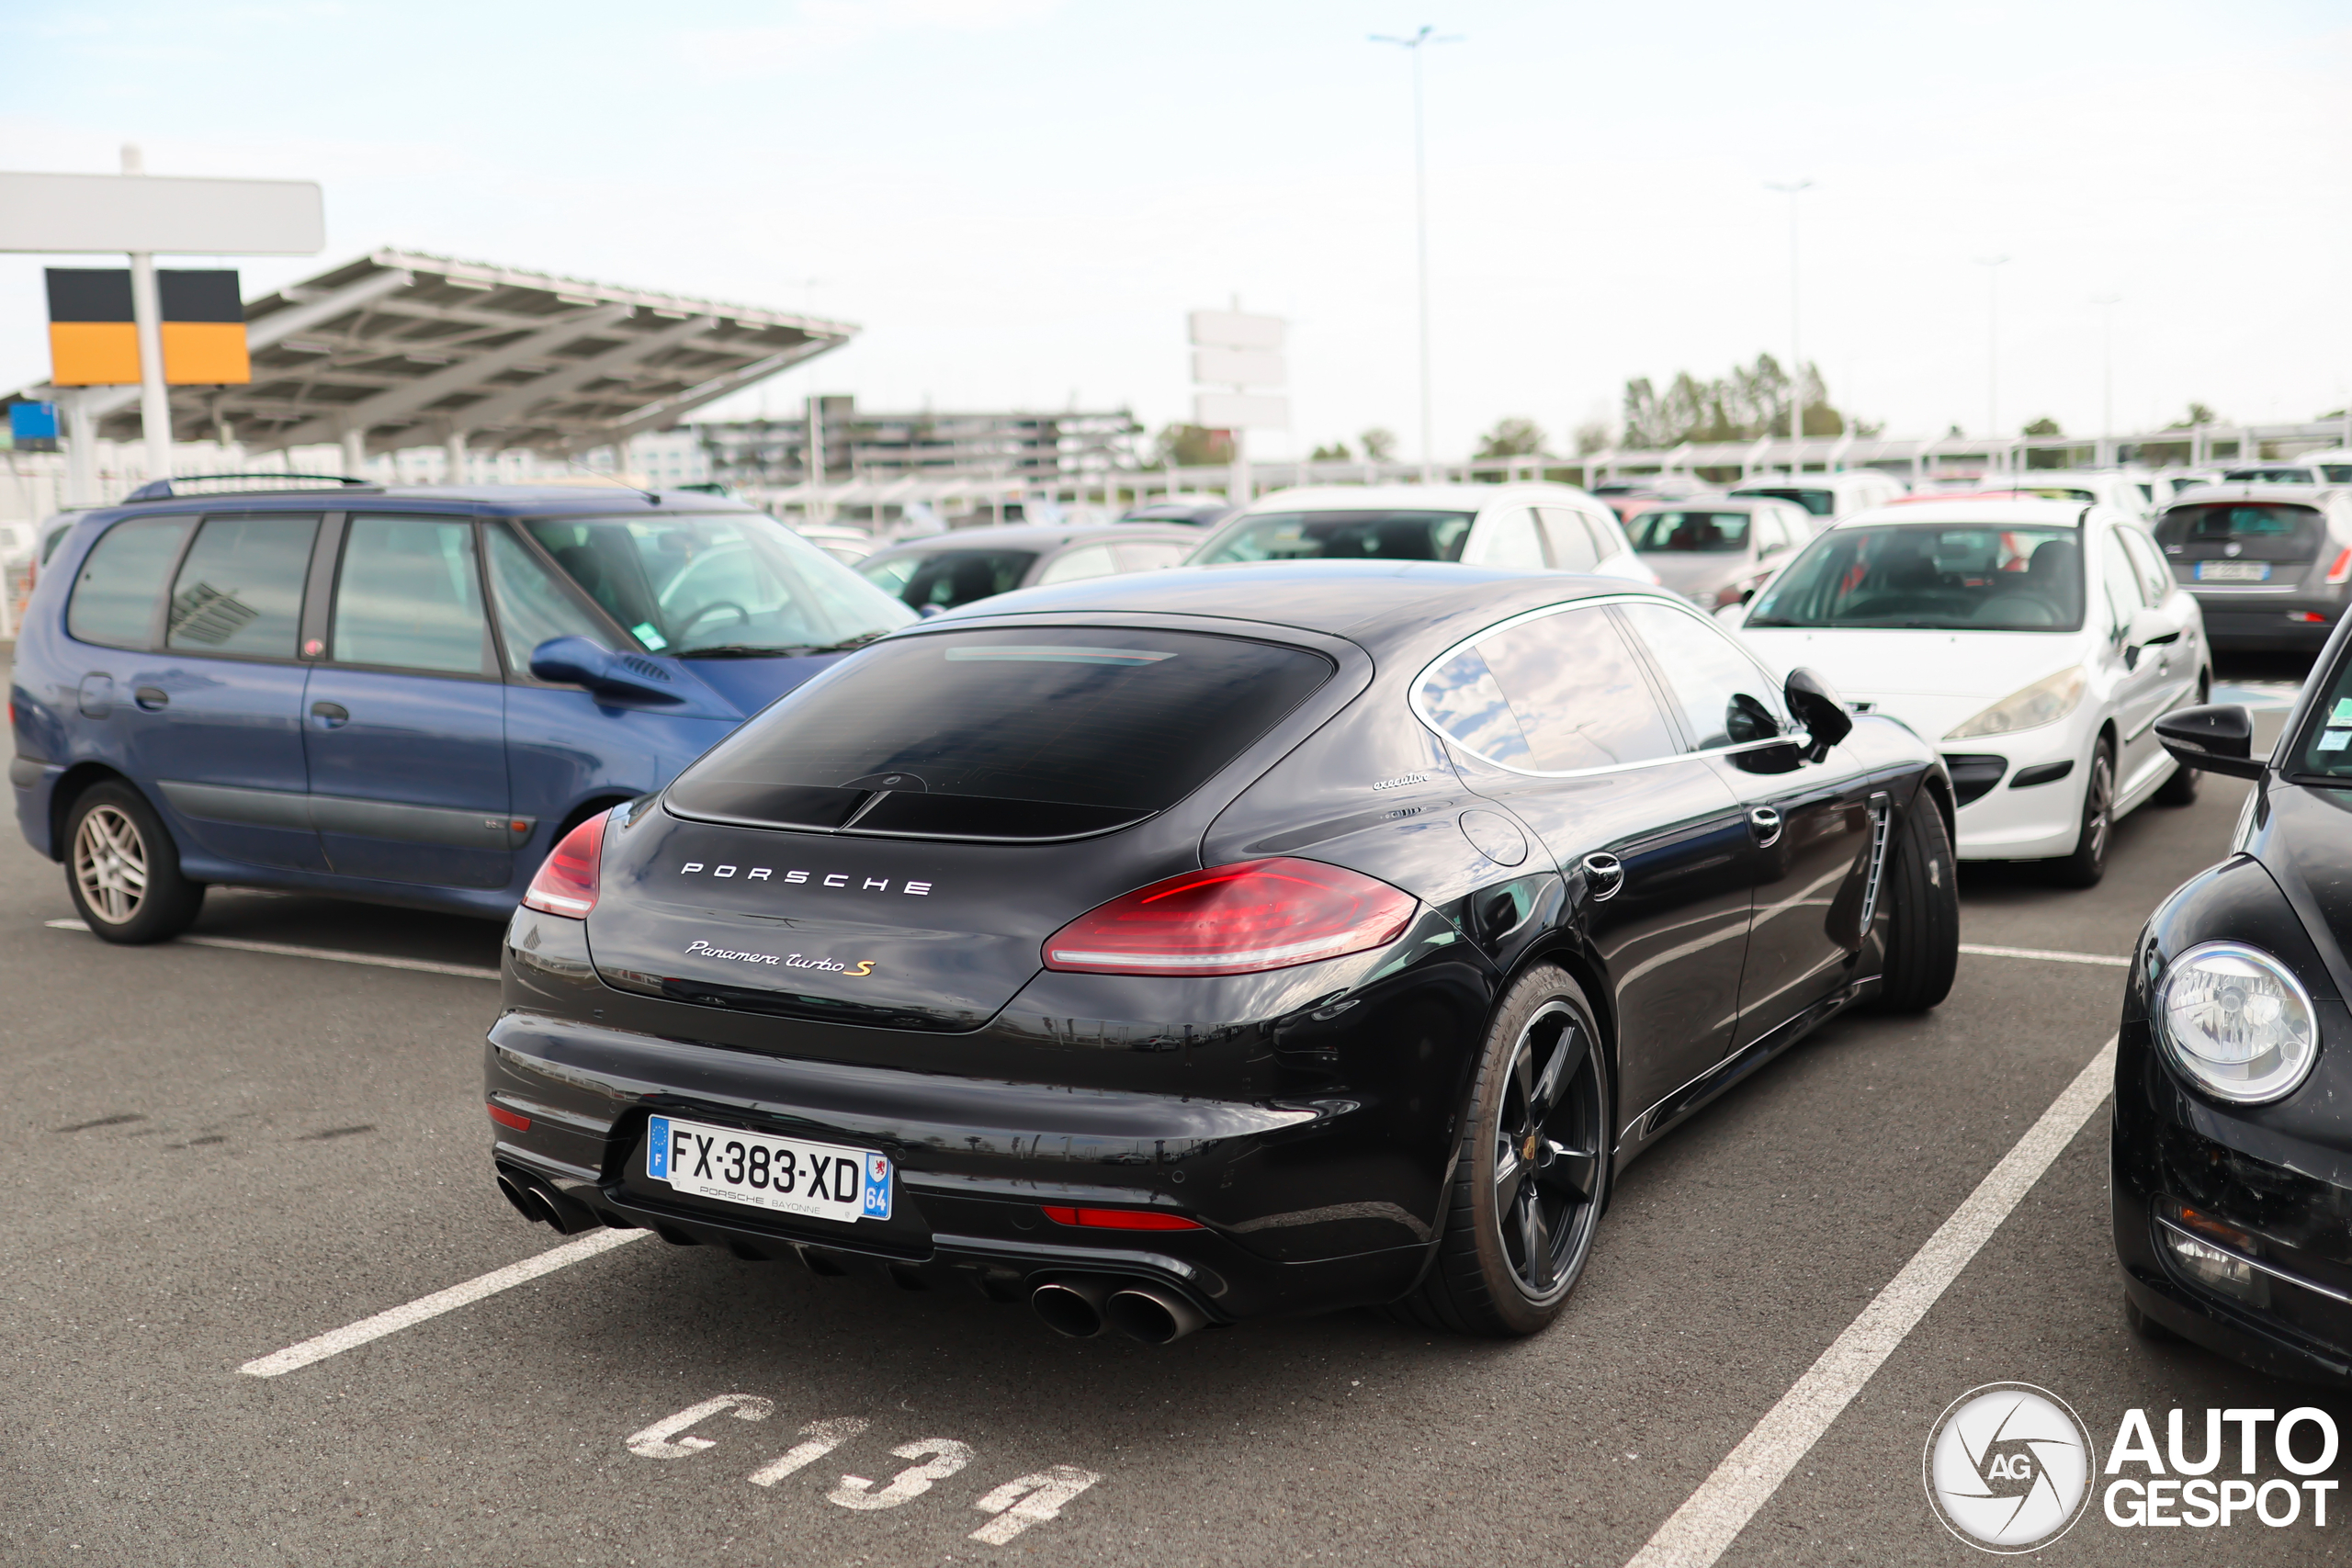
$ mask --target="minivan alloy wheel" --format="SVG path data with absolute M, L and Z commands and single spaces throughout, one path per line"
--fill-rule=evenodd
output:
M 145 899 L 148 883 L 148 856 L 138 828 L 122 810 L 110 805 L 100 805 L 85 815 L 75 836 L 73 869 L 86 905 L 111 923 L 124 924 L 135 917 Z

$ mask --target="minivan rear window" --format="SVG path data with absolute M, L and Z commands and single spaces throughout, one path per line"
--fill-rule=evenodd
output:
M 1176 803 L 1253 743 L 1334 673 L 1332 661 L 1306 649 L 1216 635 L 1114 627 L 1025 627 L 910 635 L 874 645 L 772 705 L 686 771 L 671 787 L 666 802 L 677 815 L 761 827 L 1016 841 L 1075 837 L 1128 825 Z
M 68 635 L 81 642 L 145 649 L 152 640 L 156 605 L 193 520 L 182 517 L 135 520 L 115 525 L 93 547 L 80 570 L 68 613 Z

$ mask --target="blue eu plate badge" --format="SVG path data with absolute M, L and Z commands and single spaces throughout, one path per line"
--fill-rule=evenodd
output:
M 862 1217 L 888 1221 L 891 1213 L 890 1161 L 882 1154 L 869 1154 L 865 1156 L 862 1203 Z

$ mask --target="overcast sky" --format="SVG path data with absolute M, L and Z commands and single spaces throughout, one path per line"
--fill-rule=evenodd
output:
M 1462 40 L 1429 51 L 1427 75 L 1438 447 L 1456 455 L 1501 416 L 1532 416 L 1560 446 L 1584 420 L 1613 416 L 1628 376 L 1714 375 L 1789 339 L 1789 209 L 1768 182 L 1813 179 L 1803 202 L 1802 343 L 1839 403 L 1905 435 L 1987 424 L 1989 256 L 2000 255 L 1997 414 L 2005 430 L 2045 413 L 2081 433 L 2102 419 L 2101 297 L 2112 305 L 2114 417 L 2124 429 L 2175 418 L 2192 398 L 2245 420 L 2301 420 L 2345 404 L 2352 367 L 2352 8 L 2313 0 L 1948 5 L 1342 3 L 1107 0 L 805 0 L 771 4 L 115 4 L 77 7 L 0 0 L 0 167 L 110 173 L 125 141 L 142 144 L 151 174 L 316 178 L 326 189 L 327 254 L 243 263 L 248 298 L 383 244 L 844 319 L 863 329 L 854 344 L 721 406 L 736 413 L 842 391 L 874 408 L 1130 407 L 1151 426 L 1189 415 L 1185 310 L 1230 301 L 1289 319 L 1295 430 L 1259 447 L 1271 457 L 1383 423 L 1417 444 L 1409 61 L 1366 37 L 1432 25 Z M 40 257 L 0 256 L 0 386 L 46 377 Z

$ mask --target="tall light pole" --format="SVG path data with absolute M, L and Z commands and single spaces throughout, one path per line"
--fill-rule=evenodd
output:
M 1421 482 L 1430 483 L 1435 479 L 1430 356 L 1428 248 L 1428 224 L 1422 60 L 1424 45 L 1462 41 L 1459 36 L 1434 36 L 1433 28 L 1425 24 L 1410 39 L 1373 34 L 1371 41 L 1393 44 L 1408 50 L 1412 59 L 1417 231 Z
M 2103 440 L 2112 437 L 2114 428 L 2112 411 L 2112 307 L 2120 301 L 2120 296 L 2104 296 L 2096 298 L 2090 302 L 2101 308 L 2102 330 L 2102 418 L 2100 432 Z
M 1767 188 L 1790 197 L 1790 364 L 1791 391 L 1790 438 L 1792 444 L 1801 442 L 1804 393 L 1800 344 L 1799 232 L 1799 196 L 1815 186 L 1811 180 L 1803 180 L 1786 184 L 1768 183 Z M 1795 474 L 1800 467 L 1798 453 L 1792 452 L 1790 472 Z
M 1997 269 L 2010 260 L 2007 254 L 1974 258 L 1976 264 L 1987 269 L 1988 289 L 1987 434 L 1989 439 L 1997 439 L 1999 434 L 1997 412 Z

